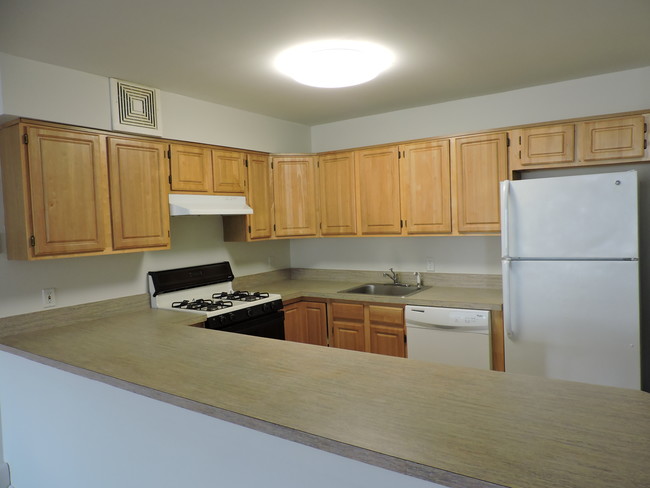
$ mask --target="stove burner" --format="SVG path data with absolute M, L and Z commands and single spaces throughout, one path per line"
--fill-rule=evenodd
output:
M 253 292 L 253 293 L 246 291 L 234 291 L 229 293 L 227 292 L 217 293 L 212 295 L 212 299 L 221 299 L 241 301 L 249 302 L 258 300 L 269 297 L 269 293 L 265 292 Z
M 185 300 L 178 302 L 173 302 L 171 306 L 174 308 L 194 310 L 205 311 L 213 311 L 220 310 L 226 308 L 232 307 L 233 305 L 232 301 L 227 301 L 219 300 L 217 301 L 209 299 L 198 299 L 194 300 Z

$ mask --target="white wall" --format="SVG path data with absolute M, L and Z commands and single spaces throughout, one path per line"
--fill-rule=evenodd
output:
M 12 484 L 17 488 L 141 488 L 217 487 L 320 488 L 444 488 L 439 485 L 335 455 L 207 416 L 40 364 L 0 351 L 0 371 L 12 371 L 12 375 L 0 375 L 0 396 L 2 400 L 2 430 L 5 442 L 5 458 L 11 468 Z
M 289 241 L 251 243 L 223 243 L 221 217 L 174 217 L 171 224 L 172 250 L 119 255 L 50 260 L 35 262 L 7 261 L 4 226 L 0 223 L 0 317 L 42 310 L 41 288 L 56 288 L 57 307 L 66 306 L 146 292 L 146 271 L 226 260 L 230 260 L 236 277 L 290 266 Z M 0 53 L 0 98 L 3 102 L 1 116 L 6 120 L 10 115 L 27 117 L 102 129 L 111 129 L 109 83 L 107 78 L 16 57 Z M 274 152 L 309 151 L 309 127 L 163 92 L 161 104 L 165 137 Z M 4 211 L 0 200 L 0 222 L 4 222 Z
M 650 67 L 637 69 L 454 101 L 315 126 L 311 128 L 312 150 L 317 152 L 430 137 L 450 135 L 524 124 L 628 111 L 650 109 Z M 455 273 L 499 274 L 500 243 L 497 237 L 419 237 L 388 239 L 372 238 L 348 240 L 293 241 L 291 247 L 291 259 L 293 267 L 315 267 L 353 269 L 384 269 L 392 264 L 398 269 L 423 271 L 426 257 L 432 257 L 436 264 L 436 271 Z
M 311 128 L 312 150 L 318 152 L 429 137 L 450 135 L 524 124 L 636 110 L 650 109 L 650 67 L 637 69 L 590 77 L 483 96 L 470 98 L 315 126 Z
M 436 273 L 500 274 L 500 239 L 496 236 L 472 236 L 456 237 L 446 236 L 444 237 L 407 237 L 329 238 L 302 240 L 295 239 L 291 243 L 291 263 L 293 267 L 329 269 L 348 269 L 385 271 L 392 266 L 397 271 L 427 271 L 426 260 L 433 259 Z

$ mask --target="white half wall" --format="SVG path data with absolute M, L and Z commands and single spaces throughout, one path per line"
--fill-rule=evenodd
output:
M 13 373 L 0 375 L 0 397 L 2 401 L 2 429 L 6 459 L 11 469 L 12 484 L 18 488 L 114 488 L 118 487 L 195 488 L 221 487 L 238 488 L 264 487 L 269 488 L 444 488 L 437 484 L 393 472 L 233 424 L 69 373 L 0 351 L 0 371 Z
M 470 98 L 315 126 L 311 128 L 312 152 L 318 152 L 431 137 L 451 135 L 525 124 L 629 111 L 650 109 L 650 67 L 636 69 L 538 86 L 484 96 Z

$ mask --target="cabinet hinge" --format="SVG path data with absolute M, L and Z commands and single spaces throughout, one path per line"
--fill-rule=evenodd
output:
M 28 135 L 26 132 L 23 136 L 23 142 L 24 144 L 28 144 Z
M 171 185 L 172 183 L 172 177 L 170 174 L 168 177 L 169 184 Z
M 647 123 L 644 123 L 644 133 L 647 133 L 647 127 L 648 129 L 647 124 Z
M 506 139 L 507 145 L 508 148 L 511 144 L 510 138 L 508 136 Z
M 252 232 L 251 227 L 249 224 L 248 229 L 248 233 L 250 234 Z
M 644 149 L 647 149 L 647 139 L 644 139 Z
M 168 149 L 167 153 L 167 157 L 170 161 L 171 159 L 171 149 Z
M 404 224 L 404 221 L 402 220 L 400 220 L 400 228 L 403 228 Z
M 401 151 L 398 151 L 398 160 L 401 159 Z
M 247 157 L 244 161 L 244 164 L 247 169 L 249 164 Z
M 276 230 L 276 226 L 274 223 L 273 228 L 274 233 Z
M 33 235 L 31 236 L 30 237 L 30 245 L 31 247 L 35 247 L 35 236 Z

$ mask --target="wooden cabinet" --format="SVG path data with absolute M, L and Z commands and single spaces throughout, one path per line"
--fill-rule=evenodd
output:
M 510 167 L 514 170 L 538 166 L 546 167 L 556 165 L 565 165 L 576 162 L 575 145 L 575 123 L 530 127 L 511 131 L 512 148 L 510 160 Z
M 316 236 L 318 232 L 318 213 L 317 209 L 318 193 L 316 165 L 316 158 L 312 156 L 281 156 L 272 158 L 275 232 L 276 237 L 291 237 Z
M 367 304 L 367 321 L 370 340 L 370 352 L 375 353 L 400 357 L 405 357 L 406 350 L 405 345 L 405 335 L 404 310 L 402 306 Z
M 207 193 L 211 191 L 212 183 L 212 167 L 210 150 L 201 146 L 196 146 L 175 144 L 171 144 L 169 150 L 170 150 L 171 172 L 171 191 Z
M 117 250 L 126 249 L 136 249 L 169 248 L 170 242 L 169 224 L 168 181 L 168 174 L 165 156 L 166 145 L 161 143 L 123 138 L 112 138 L 108 139 L 109 153 L 109 172 L 112 224 L 113 248 Z
M 298 301 L 284 307 L 285 317 L 285 339 L 291 341 L 326 346 L 328 342 L 327 337 L 327 315 L 325 303 L 310 301 Z
M 507 136 L 505 132 L 496 132 L 487 134 L 456 138 L 454 142 L 455 155 L 452 159 L 452 198 L 455 205 L 455 214 L 458 233 L 500 233 L 500 222 L 499 189 L 500 181 L 507 179 Z
M 253 210 L 253 214 L 247 215 L 239 215 L 223 216 L 224 241 L 254 241 L 274 238 L 273 193 L 273 184 L 271 164 L 270 158 L 265 154 L 247 154 L 246 181 L 247 181 L 246 194 L 247 203 Z
M 336 236 L 357 235 L 357 227 L 356 182 L 354 167 L 354 152 L 343 152 L 324 155 L 320 156 L 318 164 L 320 189 L 320 211 L 321 219 L 320 230 L 322 236 Z
M 356 161 L 356 178 L 358 183 L 360 235 L 397 235 L 401 234 L 400 194 L 398 156 L 398 146 L 393 146 L 377 148 L 357 151 L 355 155 Z
M 401 216 L 404 221 L 405 234 L 410 235 L 448 233 L 452 232 L 451 219 L 450 167 L 449 140 L 440 140 L 421 143 L 404 145 L 399 147 L 400 152 L 403 156 L 400 161 Z
M 245 194 L 246 184 L 246 154 L 241 152 L 217 150 L 212 149 L 212 192 L 220 194 Z
M 47 257 L 78 255 L 103 252 L 109 247 L 110 227 L 105 142 L 104 136 L 97 134 L 59 128 L 14 124 L 2 130 L 0 143 L 6 235 L 8 259 L 35 259 Z
M 359 351 L 367 351 L 366 330 L 364 315 L 364 305 L 358 303 L 332 302 L 330 306 L 330 313 L 329 317 L 331 334 L 331 346 L 334 347 Z
M 165 157 L 167 144 L 136 138 L 108 138 L 100 131 L 82 131 L 46 123 L 17 122 L 6 126 L 0 133 L 7 253 L 9 259 L 38 259 L 169 248 L 168 163 Z
M 636 116 L 621 117 L 582 122 L 579 124 L 580 158 L 584 161 L 593 161 L 628 158 L 640 158 L 644 155 L 645 143 L 645 124 L 643 115 L 634 115 Z
M 405 331 L 403 306 L 396 305 L 368 303 L 332 302 L 330 306 L 330 327 L 333 347 L 376 353 L 401 357 L 405 357 Z

